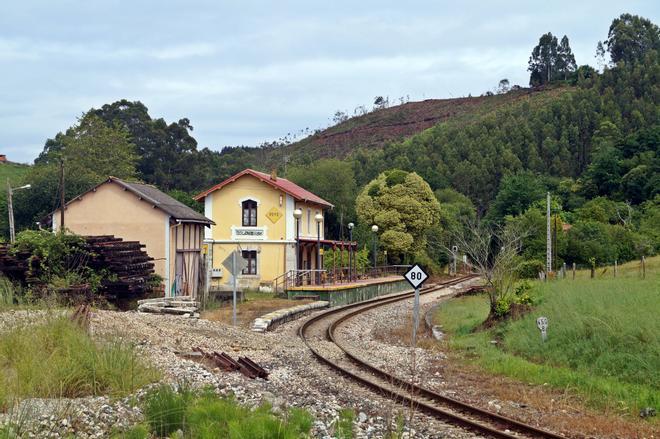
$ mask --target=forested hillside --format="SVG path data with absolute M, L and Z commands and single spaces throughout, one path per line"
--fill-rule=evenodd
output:
M 64 165 L 66 199 L 70 199 L 109 175 L 151 183 L 194 206 L 191 195 L 249 166 L 268 172 L 274 169 L 337 205 L 325 223 L 332 237 L 346 236 L 345 224 L 356 219 L 356 195 L 384 172 L 394 169 L 419 174 L 441 202 L 439 224 L 429 225 L 427 232 L 449 240 L 449 230 L 466 218 L 483 218 L 494 224 L 526 220 L 539 235 L 541 210 L 539 203 L 547 191 L 553 192 L 554 213 L 575 235 L 599 248 L 588 251 L 559 243 L 561 260 L 585 263 L 597 252 L 600 264 L 660 250 L 657 228 L 660 202 L 659 112 L 660 84 L 660 34 L 656 25 L 640 17 L 624 14 L 612 21 L 606 40 L 598 43 L 599 56 L 610 58 L 602 73 L 587 65 L 577 67 L 567 35 L 559 39 L 548 32 L 531 51 L 529 66 L 531 88 L 509 87 L 506 80 L 500 81 L 499 93 L 475 97 L 402 103 L 390 107 L 388 100 L 377 96 L 372 112 L 364 109 L 352 118 L 338 111 L 335 125 L 296 142 L 275 142 L 255 148 L 235 147 L 217 151 L 197 146 L 191 121 L 184 117 L 172 123 L 151 116 L 143 103 L 121 100 L 86 112 L 76 124 L 46 141 L 43 151 L 24 178 L 34 189 L 16 194 L 16 222 L 19 228 L 33 227 L 58 205 L 59 166 Z M 390 256 L 396 260 L 412 259 L 401 243 L 391 242 Z M 369 224 L 358 224 L 354 235 L 363 242 L 370 239 Z M 602 249 L 622 239 L 629 244 L 625 250 L 607 251 Z M 441 261 L 444 255 L 430 244 L 424 254 Z M 391 227 L 404 234 L 407 225 L 390 218 Z M 541 256 L 540 246 L 528 258 L 535 259 Z M 0 225 L 6 230 L 6 219 L 0 219 Z

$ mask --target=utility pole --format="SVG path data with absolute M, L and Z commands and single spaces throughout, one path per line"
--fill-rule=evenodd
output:
M 15 190 L 26 189 L 32 188 L 30 184 L 29 184 L 16 188 L 12 188 L 8 177 L 7 182 L 8 200 L 8 208 L 10 239 L 10 243 L 15 243 L 15 226 L 14 222 L 13 201 L 13 193 Z
M 15 243 L 15 235 L 14 218 L 13 209 L 12 190 L 9 178 L 7 178 L 8 202 L 9 225 L 10 233 L 10 243 Z
M 64 166 L 62 158 L 60 161 L 60 173 L 59 177 L 60 191 L 60 231 L 64 232 L 64 228 L 65 222 L 64 223 L 65 215 L 65 197 L 64 174 Z
M 553 218 L 553 247 L 552 245 L 553 252 L 553 272 L 556 272 L 558 269 L 558 261 L 557 252 L 558 248 L 557 243 L 558 236 L 557 235 L 558 231 L 557 230 L 557 217 L 556 214 Z
M 546 211 L 547 223 L 547 235 L 546 267 L 546 280 L 547 280 L 552 270 L 552 248 L 551 225 L 551 211 L 550 204 L 551 200 L 550 196 L 550 192 L 547 192 L 547 207 Z

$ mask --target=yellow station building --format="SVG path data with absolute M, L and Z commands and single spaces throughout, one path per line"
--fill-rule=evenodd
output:
M 247 169 L 195 196 L 196 201 L 204 202 L 204 214 L 215 223 L 205 230 L 204 242 L 207 249 L 207 257 L 211 262 L 211 287 L 219 287 L 233 283 L 232 277 L 223 266 L 223 262 L 235 249 L 245 261 L 246 268 L 236 277 L 239 288 L 258 288 L 262 286 L 274 286 L 273 282 L 291 270 L 304 269 L 316 269 L 317 239 L 321 239 L 321 245 L 336 245 L 335 241 L 325 240 L 323 220 L 317 222 L 317 214 L 323 216 L 333 205 L 289 180 L 250 169 Z M 303 213 L 298 221 L 293 214 L 298 208 Z M 296 254 L 296 244 L 298 236 L 299 257 Z

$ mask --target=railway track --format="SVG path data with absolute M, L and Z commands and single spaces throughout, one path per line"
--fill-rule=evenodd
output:
M 446 422 L 495 438 L 541 438 L 564 439 L 562 436 L 502 415 L 482 409 L 417 385 L 383 370 L 356 355 L 343 345 L 335 334 L 338 327 L 351 318 L 368 310 L 412 298 L 414 293 L 408 292 L 374 299 L 328 310 L 309 319 L 300 326 L 298 333 L 312 353 L 323 363 L 342 374 L 386 397 L 405 405 L 425 412 Z M 427 294 L 468 280 L 473 276 L 465 276 L 422 289 L 420 294 Z

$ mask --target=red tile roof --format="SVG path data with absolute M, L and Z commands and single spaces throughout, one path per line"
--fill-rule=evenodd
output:
M 269 185 L 290 195 L 296 200 L 320 205 L 326 207 L 333 208 L 333 205 L 307 190 L 284 178 L 277 177 L 275 180 L 269 174 L 249 169 L 245 169 L 220 183 L 200 193 L 193 198 L 198 201 L 204 198 L 211 193 L 229 184 L 246 175 L 250 175 Z

